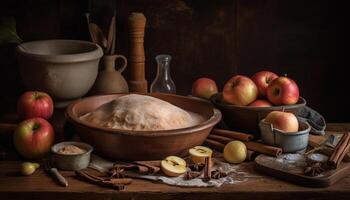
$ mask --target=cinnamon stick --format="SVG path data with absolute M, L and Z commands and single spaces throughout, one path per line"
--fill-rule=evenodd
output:
M 212 166 L 211 161 L 211 157 L 209 156 L 210 157 L 206 157 L 205 160 L 204 175 L 204 180 L 208 181 L 209 180 L 211 179 L 211 170 L 212 172 L 211 168 L 211 164 Z
M 267 155 L 276 156 L 276 157 L 282 154 L 282 149 L 280 148 L 271 146 L 256 142 L 244 142 L 243 140 L 243 142 L 246 146 L 248 150 L 254 151 L 260 153 L 266 154 Z M 211 138 L 212 139 L 207 139 L 205 140 L 205 144 L 210 147 L 217 150 L 222 151 L 227 143 L 229 142 L 228 139 L 227 140 L 228 142 L 216 141 L 215 139 Z M 223 138 L 225 137 L 220 136 Z
M 162 161 L 156 160 L 152 161 L 135 161 L 131 163 L 119 162 L 115 164 L 113 168 L 115 169 L 119 168 L 117 169 L 125 171 L 133 170 L 137 170 L 139 173 L 144 174 L 154 174 L 160 171 L 160 162 Z
M 211 139 L 206 139 L 204 143 L 207 146 L 214 149 L 219 151 L 222 152 L 225 146 L 225 144 L 219 142 Z
M 282 154 L 282 149 L 278 147 L 271 146 L 256 142 L 242 142 L 246 145 L 247 149 L 264 154 L 274 156 L 276 157 Z
M 130 178 L 108 178 L 102 181 L 104 182 L 118 185 L 128 185 L 132 183 L 132 179 Z
M 251 141 L 255 138 L 254 137 L 253 135 L 239 132 L 227 130 L 221 129 L 213 129 L 211 133 L 211 135 L 217 135 L 227 137 L 233 139 L 244 141 Z
M 350 133 L 344 133 L 344 134 L 336 146 L 332 154 L 329 159 L 329 161 L 328 163 L 330 167 L 334 169 L 338 167 L 339 163 L 340 164 L 344 157 L 347 153 L 350 147 Z
M 153 161 L 135 161 L 134 163 L 138 165 L 138 166 L 142 166 L 147 168 L 148 169 L 148 173 L 153 174 L 154 174 L 160 171 L 160 165 L 161 161 L 159 160 L 155 160 Z
M 234 139 L 222 136 L 217 135 L 213 135 L 209 134 L 207 138 L 221 143 L 226 144 L 234 140 Z
M 93 183 L 101 186 L 106 187 L 112 188 L 116 190 L 122 190 L 126 187 L 124 185 L 111 183 L 107 182 L 105 182 L 99 178 L 97 179 L 92 177 L 92 176 L 81 170 L 77 171 L 75 171 L 75 174 L 82 179 L 91 183 Z
M 99 181 L 103 181 L 104 179 L 101 177 L 93 175 L 84 171 L 80 170 L 80 172 L 87 176 L 88 176 L 92 179 L 99 180 Z

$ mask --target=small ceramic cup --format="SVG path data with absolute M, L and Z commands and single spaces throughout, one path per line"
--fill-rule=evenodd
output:
M 90 161 L 91 152 L 93 151 L 93 147 L 88 144 L 80 142 L 66 141 L 68 142 L 64 142 L 58 143 L 51 147 L 52 157 L 52 162 L 54 166 L 60 169 L 65 170 L 78 170 L 86 168 L 89 165 Z M 82 149 L 86 151 L 85 152 L 80 154 L 64 154 L 58 151 L 62 148 L 68 145 L 73 145 Z

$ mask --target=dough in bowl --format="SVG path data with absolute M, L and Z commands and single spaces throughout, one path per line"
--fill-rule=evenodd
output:
M 112 101 L 102 105 L 94 111 L 86 114 L 81 117 L 82 120 L 101 126 L 110 128 L 132 130 L 168 130 L 188 127 L 200 124 L 204 119 L 203 117 L 195 113 L 191 113 L 160 99 L 145 95 L 131 94 L 119 97 Z

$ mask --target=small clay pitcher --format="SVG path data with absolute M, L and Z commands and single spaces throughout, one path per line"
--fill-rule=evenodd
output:
M 92 93 L 96 95 L 104 94 L 119 93 L 127 93 L 129 89 L 128 90 L 128 85 L 125 79 L 121 74 L 125 69 L 127 65 L 127 60 L 125 56 L 121 55 L 104 55 L 101 60 L 101 70 L 98 75 L 93 88 Z M 116 61 L 119 58 L 123 60 L 123 66 L 118 69 L 117 70 Z

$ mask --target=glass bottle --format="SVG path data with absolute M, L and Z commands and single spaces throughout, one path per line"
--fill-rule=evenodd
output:
M 155 93 L 171 93 L 175 94 L 176 92 L 176 87 L 170 75 L 170 66 L 171 56 L 169 55 L 159 55 L 155 58 L 157 62 L 157 73 L 156 77 L 152 83 L 150 87 L 150 92 Z

